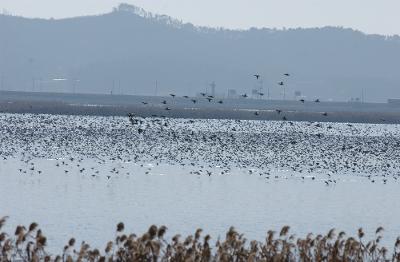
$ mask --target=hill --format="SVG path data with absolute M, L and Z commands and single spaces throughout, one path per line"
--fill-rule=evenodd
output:
M 366 34 L 350 29 L 331 27 L 308 29 L 293 29 L 285 30 L 265 29 L 233 30 L 204 28 L 180 22 L 167 16 L 154 15 L 136 7 L 123 4 L 110 13 L 101 15 L 57 20 L 33 19 L 4 15 L 0 15 L 0 72 L 2 89 L 32 91 L 96 93 L 118 93 L 147 95 L 175 93 L 193 95 L 208 88 L 210 82 L 215 81 L 217 94 L 226 94 L 228 89 L 235 89 L 240 93 L 250 93 L 252 88 L 258 85 L 252 75 L 259 72 L 263 77 L 265 94 L 269 88 L 272 98 L 282 98 L 282 89 L 276 84 L 283 79 L 283 73 L 289 72 L 291 76 L 286 81 L 287 97 L 292 98 L 295 90 L 301 91 L 308 99 L 317 98 L 347 101 L 352 97 L 360 97 L 363 89 L 366 101 L 384 101 L 390 97 L 400 97 L 400 36 L 390 37 Z

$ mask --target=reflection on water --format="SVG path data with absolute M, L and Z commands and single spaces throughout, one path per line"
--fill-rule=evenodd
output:
M 310 176 L 303 178 L 297 176 L 286 179 L 285 171 L 280 171 L 279 178 L 274 180 L 274 170 L 270 179 L 238 169 L 232 169 L 229 175 L 198 176 L 188 174 L 190 169 L 177 165 L 146 165 L 142 166 L 132 163 L 109 162 L 103 165 L 104 170 L 111 169 L 117 166 L 123 167 L 125 171 L 112 177 L 83 175 L 76 170 L 68 173 L 59 168 L 55 168 L 56 160 L 34 159 L 35 167 L 43 171 L 40 175 L 19 174 L 20 161 L 15 158 L 0 161 L 0 190 L 1 194 L 0 214 L 11 216 L 6 226 L 8 232 L 18 224 L 28 224 L 34 221 L 38 222 L 49 240 L 50 250 L 59 252 L 71 236 L 76 237 L 78 241 L 86 240 L 94 246 L 103 248 L 106 242 L 114 237 L 114 230 L 117 222 L 124 221 L 128 230 L 137 233 L 143 233 L 151 224 L 168 225 L 170 235 L 177 233 L 190 234 L 199 226 L 215 238 L 219 236 L 223 237 L 229 226 L 234 225 L 249 238 L 263 239 L 268 229 L 278 230 L 284 225 L 290 225 L 293 233 L 302 236 L 309 232 L 325 233 L 333 226 L 352 234 L 361 226 L 370 234 L 381 224 L 387 229 L 384 235 L 386 243 L 392 244 L 400 231 L 398 222 L 400 217 L 400 193 L 398 183 L 371 183 L 367 178 L 352 176 L 338 176 L 338 182 L 327 187 L 319 177 L 313 181 Z M 95 160 L 87 159 L 82 161 L 82 166 L 90 166 Z

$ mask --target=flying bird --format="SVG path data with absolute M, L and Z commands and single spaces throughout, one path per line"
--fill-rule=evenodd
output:
M 282 81 L 277 83 L 279 84 L 277 85 L 283 86 L 284 84 L 284 82 Z
M 288 77 L 291 75 L 288 73 L 283 74 Z
M 260 76 L 259 74 L 254 74 L 254 78 L 255 76 L 257 80 L 261 77 Z
M 242 97 L 247 98 L 249 96 L 246 94 L 241 95 Z

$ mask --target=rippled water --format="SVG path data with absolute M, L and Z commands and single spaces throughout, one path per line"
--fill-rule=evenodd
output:
M 130 161 L 124 158 L 117 159 L 103 157 L 102 161 L 90 155 L 84 157 L 78 142 L 71 143 L 69 150 L 80 154 L 79 162 L 68 160 L 69 155 L 62 159 L 51 151 L 36 153 L 46 147 L 40 140 L 40 136 L 33 132 L 34 147 L 30 147 L 23 156 L 19 149 L 10 154 L 12 145 L 22 145 L 16 136 L 4 146 L 8 154 L 0 160 L 0 214 L 11 216 L 6 227 L 9 232 L 18 224 L 28 224 L 34 221 L 38 222 L 48 238 L 50 251 L 59 252 L 71 236 L 80 241 L 85 240 L 97 247 L 104 247 L 107 241 L 113 239 L 116 222 L 124 221 L 128 230 L 137 233 L 143 233 L 151 224 L 168 225 L 170 235 L 177 233 L 188 234 L 200 227 L 215 238 L 222 237 L 230 225 L 234 225 L 249 238 L 263 240 L 268 229 L 278 230 L 285 225 L 290 225 L 292 233 L 303 236 L 310 232 L 325 233 L 333 227 L 354 235 L 359 227 L 363 227 L 370 236 L 378 226 L 385 226 L 384 242 L 391 245 L 400 233 L 399 221 L 400 217 L 400 188 L 395 175 L 397 171 L 391 169 L 392 175 L 386 175 L 387 182 L 383 184 L 381 176 L 375 178 L 376 182 L 372 183 L 365 172 L 352 174 L 341 172 L 328 175 L 330 169 L 318 169 L 299 172 L 286 167 L 250 168 L 232 165 L 223 175 L 219 173 L 227 168 L 205 162 L 209 158 L 196 156 L 195 166 L 171 161 L 152 161 L 150 155 L 139 161 Z M 360 134 L 364 137 L 369 136 L 383 140 L 390 136 L 391 142 L 398 140 L 398 126 L 383 126 L 363 125 L 360 132 L 345 132 L 347 126 L 331 124 L 340 137 Z M 39 119 L 29 115 L 29 121 L 21 121 L 15 129 L 21 129 Z M 70 122 L 68 132 L 73 132 L 74 123 Z M 196 127 L 197 122 L 192 129 L 205 128 L 204 123 Z M 255 157 L 240 146 L 247 154 L 242 157 Z M 185 120 L 181 120 L 179 129 L 184 129 Z M 15 121 L 2 126 L 3 130 L 12 125 Z M 103 119 L 97 119 L 97 125 L 101 126 Z M 392 155 L 397 151 L 389 145 Z M 379 154 L 374 161 L 382 161 Z M 108 156 L 114 155 L 115 151 L 110 151 Z M 207 176 L 205 169 L 213 174 Z M 202 170 L 200 175 L 192 172 Z M 63 160 L 66 165 L 58 166 Z M 87 169 L 82 172 L 78 171 L 83 167 Z M 87 139 L 82 134 L 79 139 Z M 325 185 L 328 179 L 332 181 Z

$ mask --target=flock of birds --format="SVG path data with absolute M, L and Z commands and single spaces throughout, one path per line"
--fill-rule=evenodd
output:
M 60 115 L 0 114 L 0 161 L 7 161 L 11 160 L 19 162 L 17 173 L 21 175 L 41 175 L 47 171 L 38 164 L 36 159 L 56 159 L 54 167 L 66 174 L 76 174 L 96 178 L 113 179 L 123 175 L 128 176 L 135 174 L 128 166 L 133 163 L 145 174 L 152 174 L 153 168 L 148 163 L 155 165 L 172 165 L 183 168 L 193 175 L 202 176 L 228 175 L 239 172 L 264 178 L 266 181 L 291 178 L 303 180 L 318 181 L 327 185 L 333 185 L 348 174 L 362 176 L 374 183 L 394 182 L 400 179 L 400 126 L 384 125 L 297 122 L 286 121 L 270 122 L 244 120 L 206 120 L 178 119 L 151 117 L 145 118 L 130 113 L 129 118 L 121 117 L 68 116 Z
M 201 92 L 200 95 L 201 97 L 211 103 L 213 101 L 214 101 L 218 104 L 223 104 L 224 102 L 223 100 L 218 98 L 213 95 L 208 94 L 204 92 Z M 161 103 L 164 107 L 164 110 L 169 111 L 173 109 L 168 105 L 168 101 L 166 100 L 162 100 Z M 181 97 L 187 99 L 188 99 L 194 104 L 198 103 L 199 101 L 200 100 L 195 98 L 185 95 Z M 256 110 L 252 113 L 256 116 L 260 116 L 260 111 Z M 253 76 L 258 80 L 260 79 L 261 75 L 259 74 L 254 74 Z M 285 82 L 280 80 L 277 84 L 280 86 L 284 86 Z M 280 109 L 275 109 L 276 113 L 280 115 L 280 114 L 284 112 Z M 265 95 L 263 92 L 259 91 L 257 93 L 258 96 L 262 97 Z M 240 95 L 240 97 L 244 98 L 245 99 L 249 97 L 246 93 Z M 146 101 L 145 101 L 140 102 L 144 105 L 150 105 L 150 102 Z M 170 93 L 169 96 L 173 98 L 177 97 L 177 95 L 173 93 Z M 302 98 L 298 101 L 304 104 L 307 101 L 303 98 Z M 319 103 L 321 102 L 319 98 L 316 99 L 312 101 L 315 103 Z M 281 119 L 285 121 L 288 120 L 286 116 L 282 114 L 282 118 Z M 291 75 L 288 73 L 282 74 L 286 77 L 288 77 Z M 324 116 L 328 116 L 327 112 L 320 113 Z M 160 117 L 164 117 L 166 116 L 162 116 Z

